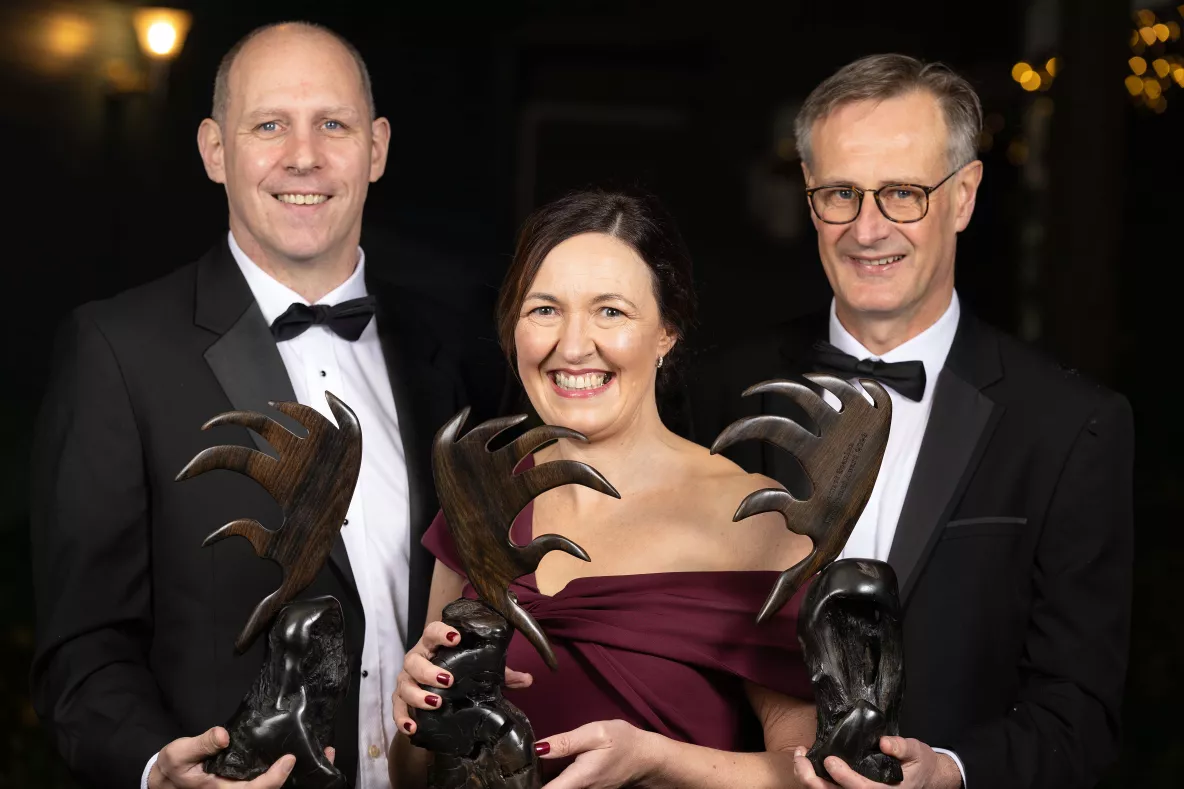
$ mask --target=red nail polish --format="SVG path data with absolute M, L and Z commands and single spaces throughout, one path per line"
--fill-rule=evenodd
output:
M 434 708 L 439 706 L 440 702 L 440 697 L 434 694 L 430 694 L 425 697 L 425 703 Z
M 442 685 L 446 687 L 450 685 L 451 679 L 449 675 L 442 672 L 437 675 L 436 679 L 438 684 Z
M 403 728 L 409 733 L 411 733 L 412 729 L 412 723 L 409 721 L 407 721 L 403 724 Z
M 455 632 L 450 632 L 446 634 L 446 638 L 450 643 L 454 641 L 458 638 L 459 634 Z
M 550 744 L 546 742 L 535 743 L 535 752 L 537 756 L 542 756 L 546 755 L 550 752 L 551 748 Z

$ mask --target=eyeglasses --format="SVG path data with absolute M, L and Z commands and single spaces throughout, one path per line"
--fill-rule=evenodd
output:
M 919 221 L 926 216 L 929 205 L 929 195 L 967 165 L 963 164 L 933 186 L 927 186 L 915 184 L 889 184 L 874 190 L 866 190 L 850 185 L 821 186 L 805 190 L 812 209 L 820 221 L 830 224 L 846 224 L 854 221 L 860 213 L 864 197 L 870 192 L 875 195 L 875 201 L 882 214 L 889 220 L 896 223 L 910 223 Z

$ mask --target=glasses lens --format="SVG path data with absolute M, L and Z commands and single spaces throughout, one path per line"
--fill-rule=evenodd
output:
M 906 222 L 917 221 L 925 215 L 927 207 L 927 193 L 922 189 L 914 186 L 900 185 L 885 186 L 877 192 L 877 198 L 886 215 L 897 222 Z
M 838 186 L 819 189 L 813 193 L 813 204 L 816 212 L 823 221 L 840 223 L 852 221 L 857 215 L 860 207 L 860 196 L 853 188 Z

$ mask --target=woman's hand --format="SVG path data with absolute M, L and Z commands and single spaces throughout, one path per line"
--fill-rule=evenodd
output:
M 414 733 L 416 724 L 409 714 L 409 707 L 424 709 L 438 709 L 442 701 L 441 696 L 421 688 L 420 684 L 435 688 L 452 687 L 453 675 L 430 662 L 439 647 L 444 646 L 456 647 L 460 644 L 461 634 L 455 629 L 437 620 L 427 625 L 420 640 L 405 656 L 404 667 L 397 678 L 395 691 L 393 695 L 393 717 L 399 729 L 409 735 Z M 529 673 L 515 671 L 507 667 L 505 673 L 506 686 L 513 689 L 529 687 L 533 678 Z
M 660 762 L 659 753 L 661 736 L 651 732 L 645 732 L 624 721 L 612 720 L 590 723 L 565 733 L 554 735 L 536 743 L 536 750 L 542 759 L 550 759 L 576 756 L 575 761 L 556 778 L 547 784 L 543 789 L 612 789 L 644 781 L 652 775 Z

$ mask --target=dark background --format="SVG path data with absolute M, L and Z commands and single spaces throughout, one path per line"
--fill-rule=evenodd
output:
M 826 304 L 827 296 L 793 151 L 792 118 L 805 93 L 837 67 L 865 53 L 896 51 L 947 62 L 969 78 L 982 96 L 991 134 L 981 142 L 986 171 L 974 220 L 959 242 L 958 285 L 963 304 L 1130 397 L 1136 417 L 1136 600 L 1123 760 L 1105 786 L 1177 786 L 1184 750 L 1173 708 L 1181 696 L 1184 643 L 1174 590 L 1184 576 L 1179 401 L 1171 361 L 1183 279 L 1177 229 L 1184 217 L 1184 88 L 1168 78 L 1160 113 L 1131 98 L 1124 86 L 1138 11 L 1149 7 L 1161 21 L 1184 25 L 1177 2 L 1065 0 L 774 2 L 585 2 L 385 3 L 382 9 L 346 2 L 178 2 L 194 19 L 181 53 L 145 91 L 127 3 L 8 0 L 0 15 L 4 199 L 2 262 L 8 293 L 0 318 L 3 354 L 0 483 L 0 787 L 72 787 L 28 703 L 28 667 L 33 643 L 27 495 L 31 426 L 44 385 L 54 327 L 70 308 L 162 275 L 203 253 L 227 228 L 224 192 L 205 178 L 194 142 L 197 124 L 207 114 L 217 60 L 234 41 L 256 25 L 290 18 L 323 22 L 354 41 L 370 64 L 379 111 L 392 120 L 394 134 L 387 174 L 369 193 L 363 242 L 374 266 L 396 238 L 448 251 L 454 268 L 434 271 L 401 259 L 399 274 L 443 283 L 458 275 L 497 286 L 526 211 L 570 188 L 612 182 L 644 185 L 661 195 L 678 219 L 695 257 L 702 309 L 695 345 L 711 344 Z M 1010 75 L 1017 60 L 1039 66 L 1055 55 L 1060 65 L 1050 89 L 1026 92 Z M 1168 40 L 1144 57 L 1184 57 L 1184 40 Z

